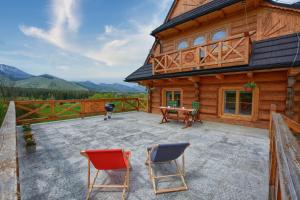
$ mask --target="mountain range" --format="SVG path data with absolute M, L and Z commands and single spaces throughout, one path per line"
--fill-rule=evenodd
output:
M 124 93 L 131 92 L 135 93 L 140 92 L 145 92 L 145 88 L 137 85 L 135 86 L 129 86 L 117 83 L 110 84 L 104 83 L 96 83 L 89 81 L 83 81 L 73 82 L 69 81 L 47 74 L 36 76 L 25 72 L 15 67 L 6 65 L 4 64 L 0 64 L 0 84 L 11 87 L 28 88 L 48 89 L 53 90 L 83 91 L 106 92 L 113 92 Z

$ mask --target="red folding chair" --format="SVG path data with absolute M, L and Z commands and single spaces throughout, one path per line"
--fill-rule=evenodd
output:
M 88 160 L 88 193 L 86 199 L 89 199 L 91 193 L 93 188 L 123 188 L 122 199 L 124 200 L 126 197 L 126 193 L 129 189 L 130 164 L 129 159 L 130 161 L 131 152 L 129 151 L 124 151 L 121 149 L 113 149 L 109 150 L 91 150 L 81 151 L 81 155 L 85 156 Z M 121 185 L 95 185 L 95 182 L 99 172 L 101 170 L 105 171 L 106 170 L 118 170 L 120 169 L 126 169 L 125 179 L 123 184 Z M 97 170 L 96 174 L 92 183 L 91 185 L 90 178 L 91 175 L 90 170 L 90 163 L 94 164 L 93 165 Z

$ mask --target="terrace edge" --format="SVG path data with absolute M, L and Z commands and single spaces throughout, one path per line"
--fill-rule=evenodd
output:
M 17 155 L 16 134 L 16 122 L 15 105 L 12 100 L 10 103 L 0 130 L 0 181 L 0 200 L 4 199 L 9 200 L 15 200 L 19 199 L 19 192 L 18 169 Z

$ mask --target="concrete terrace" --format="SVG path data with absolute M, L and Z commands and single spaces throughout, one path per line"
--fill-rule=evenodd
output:
M 192 128 L 182 129 L 183 124 L 174 122 L 166 124 L 158 124 L 162 116 L 140 112 L 114 114 L 112 121 L 104 121 L 103 116 L 33 125 L 33 130 L 37 143 L 36 151 L 32 153 L 26 152 L 20 128 L 18 128 L 18 146 L 20 173 L 20 179 L 22 200 L 59 199 L 84 199 L 87 191 L 87 160 L 79 154 L 81 149 L 125 148 L 133 151 L 132 164 L 131 186 L 128 199 L 137 200 L 163 199 L 220 200 L 266 200 L 268 191 L 268 139 L 267 130 L 244 127 L 211 122 L 197 123 Z M 174 142 L 190 142 L 191 146 L 186 150 L 186 179 L 190 190 L 183 192 L 171 193 L 155 196 L 148 176 L 147 169 L 144 164 L 146 147 L 159 143 L 171 143 Z M 110 200 L 121 199 L 121 192 L 101 192 L 97 189 L 91 194 L 91 199 L 101 199 Z M 110 172 L 101 176 L 109 183 L 118 182 L 123 173 L 114 173 Z M 157 170 L 162 171 L 169 166 L 162 166 Z M 171 183 L 176 185 L 176 179 Z

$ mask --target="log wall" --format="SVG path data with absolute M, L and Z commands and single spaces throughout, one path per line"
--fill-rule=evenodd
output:
M 223 79 L 219 79 L 215 76 L 200 77 L 199 88 L 195 87 L 194 83 L 187 79 L 175 79 L 171 81 L 162 81 L 154 83 L 154 89 L 151 96 L 152 100 L 152 112 L 159 113 L 159 107 L 163 102 L 163 98 L 162 94 L 163 88 L 181 88 L 183 92 L 183 104 L 180 106 L 191 107 L 193 101 L 197 101 L 199 96 L 199 100 L 202 106 L 200 110 L 200 115 L 202 119 L 206 120 L 223 121 L 229 123 L 234 123 L 262 127 L 266 127 L 270 114 L 270 108 L 271 104 L 276 104 L 278 113 L 284 113 L 286 108 L 287 80 L 287 71 L 275 71 L 271 72 L 254 73 L 253 78 L 249 78 L 247 74 L 225 75 Z M 218 115 L 218 111 L 219 107 L 218 102 L 218 92 L 221 87 L 236 87 L 238 86 L 243 87 L 243 85 L 249 81 L 253 81 L 256 83 L 259 90 L 258 109 L 258 119 L 256 124 L 254 123 L 231 119 L 221 119 Z M 300 100 L 300 94 L 297 98 Z

